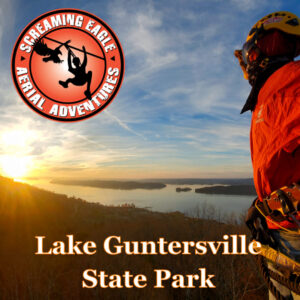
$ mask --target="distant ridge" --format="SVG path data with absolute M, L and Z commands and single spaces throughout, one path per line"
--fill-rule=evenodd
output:
M 146 182 L 160 182 L 166 184 L 174 184 L 178 185 L 183 184 L 188 184 L 192 185 L 199 184 L 210 184 L 208 185 L 217 184 L 238 185 L 253 185 L 253 178 L 183 178 L 157 179 L 153 178 L 155 179 L 144 179 L 139 181 Z
M 145 189 L 150 190 L 155 189 L 161 189 L 166 187 L 166 184 L 158 182 L 146 182 L 130 181 L 126 181 L 104 180 L 72 180 L 58 179 L 54 179 L 50 182 L 54 184 L 69 185 L 83 186 L 99 188 L 116 189 L 122 190 Z

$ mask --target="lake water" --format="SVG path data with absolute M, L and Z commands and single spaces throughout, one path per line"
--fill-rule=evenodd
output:
M 245 213 L 250 206 L 253 200 L 253 196 L 219 195 L 200 194 L 195 192 L 195 188 L 204 187 L 204 185 L 168 185 L 164 188 L 159 190 L 146 190 L 142 189 L 130 190 L 123 190 L 107 189 L 88 187 L 53 184 L 48 181 L 42 180 L 35 180 L 33 181 L 27 181 L 27 183 L 46 190 L 79 198 L 92 202 L 96 202 L 105 205 L 111 205 L 118 206 L 127 203 L 133 203 L 136 207 L 143 208 L 147 208 L 154 211 L 165 212 L 170 212 L 179 211 L 188 215 L 196 215 L 197 211 L 212 210 L 212 205 L 222 216 L 233 213 L 238 214 Z M 186 192 L 176 192 L 176 187 L 188 187 L 192 187 L 192 191 Z

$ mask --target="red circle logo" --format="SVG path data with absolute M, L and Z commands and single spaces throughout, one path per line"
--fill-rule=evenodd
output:
M 14 47 L 11 64 L 13 80 L 18 92 L 26 104 L 40 115 L 56 121 L 69 122 L 82 120 L 93 116 L 101 111 L 111 103 L 121 86 L 124 74 L 124 57 L 121 45 L 116 35 L 106 23 L 97 17 L 87 12 L 76 9 L 60 9 L 43 14 L 29 24 L 20 35 Z

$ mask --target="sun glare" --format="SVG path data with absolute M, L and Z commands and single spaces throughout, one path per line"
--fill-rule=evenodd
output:
M 5 176 L 7 176 L 16 179 L 20 179 L 25 176 L 28 172 L 30 162 L 28 157 L 7 156 L 5 156 L 4 158 L 3 156 L 1 163 L 3 174 Z
M 1 155 L 0 160 L 1 174 L 4 176 L 9 177 L 20 180 L 21 179 L 28 174 L 31 168 L 31 162 L 32 158 L 28 155 L 31 149 L 31 142 L 35 139 L 36 135 L 34 131 L 30 130 L 24 130 L 19 128 L 15 128 L 10 130 L 3 132 L 0 137 L 1 148 L 4 153 Z
M 13 130 L 2 133 L 1 139 L 2 145 L 4 145 L 7 147 L 26 147 L 28 140 L 30 137 L 29 133 L 23 130 Z

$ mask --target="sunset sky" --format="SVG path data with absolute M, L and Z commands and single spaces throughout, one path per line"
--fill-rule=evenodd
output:
M 300 15 L 300 5 L 298 1 L 266 1 L 260 0 L 164 1 L 83 1 L 79 0 L 49 1 L 26 1 L 0 0 L 0 91 L 1 95 L 0 110 L 0 174 L 13 177 L 24 177 L 115 178 L 252 177 L 249 144 L 250 112 L 240 115 L 240 111 L 250 90 L 250 86 L 243 78 L 238 64 L 232 52 L 241 47 L 250 29 L 258 19 L 273 11 L 287 10 Z M 106 110 L 90 119 L 70 124 L 59 123 L 42 118 L 25 105 L 14 88 L 10 73 L 10 59 L 13 46 L 19 34 L 30 21 L 44 12 L 58 8 L 79 8 L 95 14 L 109 24 L 118 36 L 124 50 L 126 66 L 123 84 L 115 100 Z

